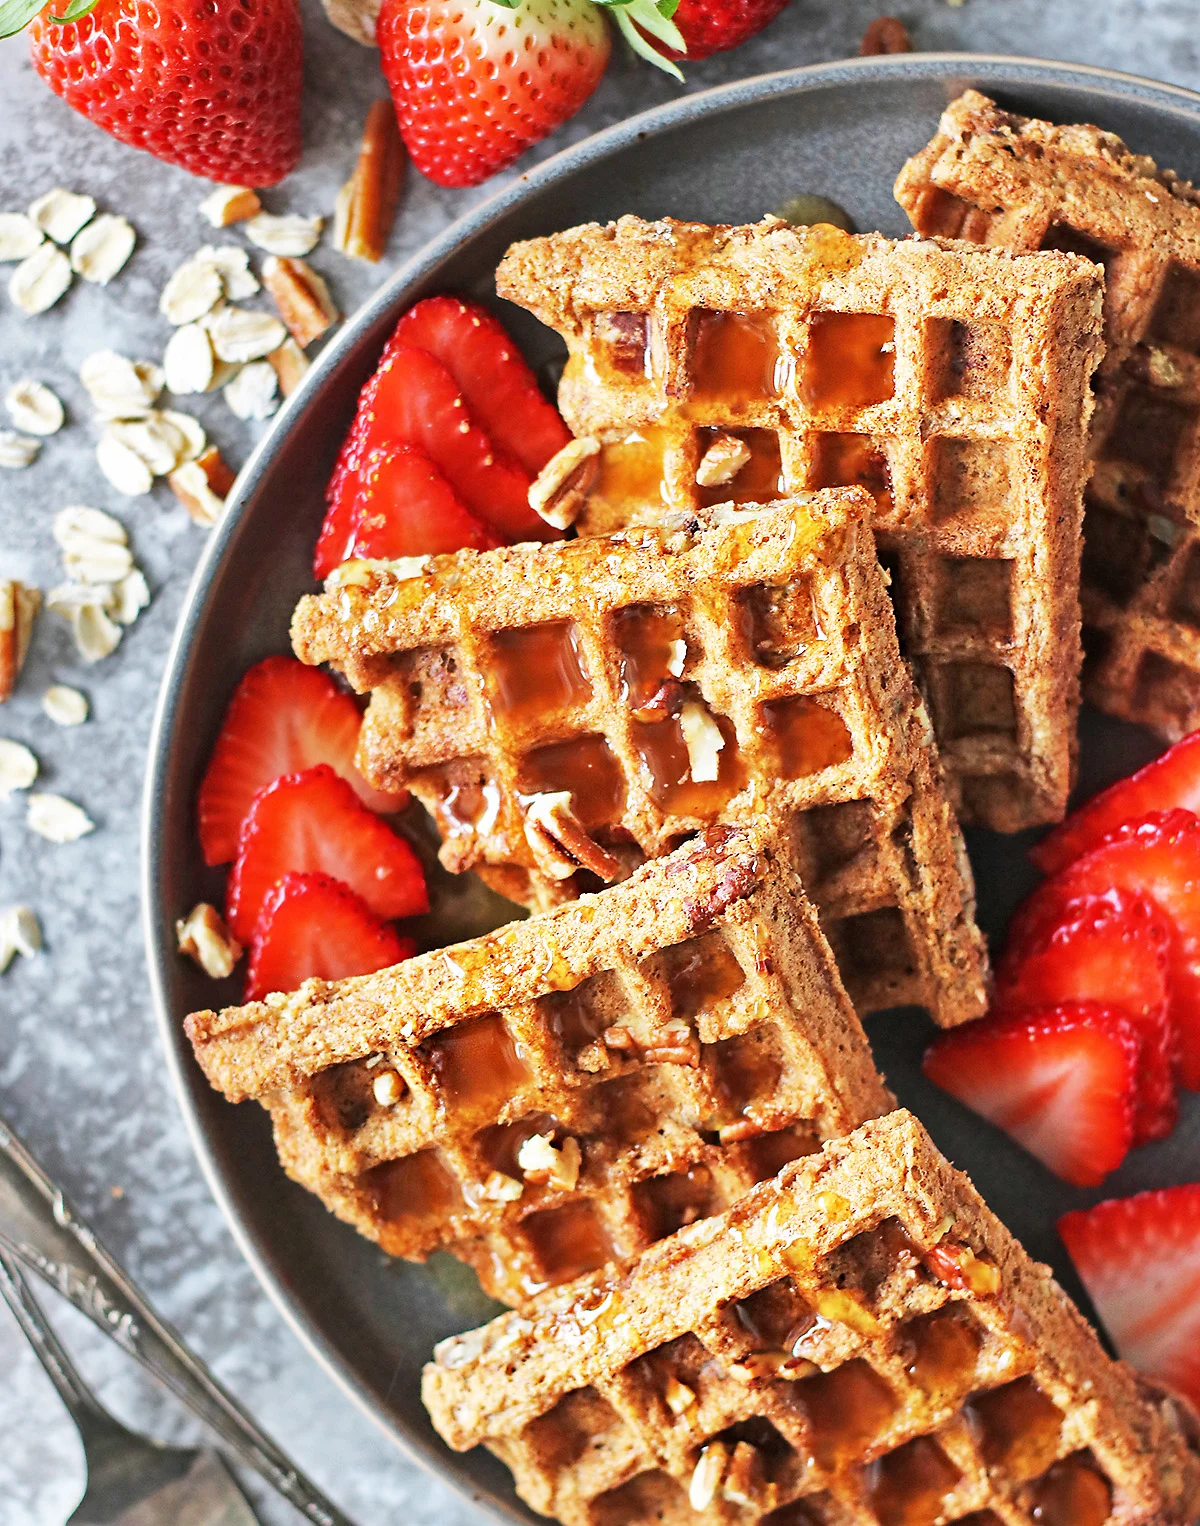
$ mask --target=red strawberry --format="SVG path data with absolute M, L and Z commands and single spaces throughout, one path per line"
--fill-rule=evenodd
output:
M 322 582 L 352 554 L 357 508 L 358 469 L 360 463 L 359 442 L 365 428 L 366 416 L 361 407 L 343 442 L 326 488 L 327 511 L 315 546 L 313 571 L 316 581 Z
M 357 703 L 326 673 L 286 656 L 271 656 L 251 667 L 240 681 L 230 701 L 199 792 L 198 803 L 200 841 L 206 862 L 211 865 L 230 861 L 237 851 L 239 833 L 258 790 L 280 776 L 326 763 L 351 784 L 362 802 L 373 810 L 391 812 L 404 806 L 408 796 L 384 793 L 370 786 L 353 763 L 362 719 Z
M 610 36 L 601 10 L 589 0 L 522 0 L 513 9 L 491 0 L 384 0 L 375 31 L 383 67 L 397 112 L 402 137 L 417 169 L 441 186 L 458 187 L 478 184 L 510 163 L 573 116 L 598 86 L 610 56 Z
M 672 17 L 686 45 L 686 54 L 671 52 L 668 57 L 685 57 L 689 62 L 699 60 L 718 52 L 735 48 L 768 25 L 787 6 L 788 0 L 681 0 Z
M 1200 1405 L 1200 1187 L 1199 1183 L 1141 1193 L 1127 1198 L 1104 1201 L 1087 1210 L 1071 1212 L 1059 1220 L 1058 1229 L 1077 1270 L 1119 1354 L 1152 1379 L 1159 1380 Z
M 261 1000 L 268 992 L 296 990 L 309 977 L 331 980 L 374 973 L 412 956 L 417 949 L 414 940 L 399 936 L 393 927 L 376 916 L 348 886 L 324 874 L 287 872 L 268 894 L 257 920 L 251 946 L 244 1001 Z
M 1148 899 L 1171 923 L 1170 980 L 1170 1014 L 1180 1042 L 1180 1084 L 1200 1090 L 1200 819 L 1186 810 L 1155 812 L 1122 825 L 1096 847 L 1038 888 L 1016 912 L 1010 930 L 1010 942 L 1018 949 L 1025 947 L 1050 923 L 1059 919 L 1068 903 L 1085 896 L 1110 897 L 1115 890 Z
M 1062 920 L 1043 930 L 1035 941 L 1010 951 L 997 970 L 994 1010 L 999 1016 L 1073 1001 L 1097 1001 L 1123 1012 L 1137 1028 L 1141 1041 L 1139 1089 L 1134 1121 L 1134 1144 L 1169 1135 L 1179 1115 L 1176 1092 L 1177 1038 L 1168 1011 L 1168 975 L 1172 927 L 1149 902 L 1116 890 L 1107 898 L 1089 897 L 1071 904 Z
M 254 186 L 274 185 L 295 167 L 300 157 L 302 37 L 297 0 L 239 0 L 234 6 L 208 0 L 99 0 L 91 6 L 54 6 L 27 0 L 7 30 L 19 30 L 31 16 L 30 43 L 33 66 L 54 92 L 111 136 L 211 180 Z M 49 19 L 58 10 L 75 18 L 60 27 Z
M 355 505 L 352 556 L 387 559 L 455 551 L 466 547 L 483 550 L 501 543 L 466 507 L 442 474 L 419 449 L 404 445 L 373 451 L 362 467 Z
M 534 476 L 573 438 L 556 408 L 543 395 L 535 377 L 501 323 L 482 306 L 450 296 L 437 296 L 420 301 L 401 318 L 391 343 L 413 346 L 434 355 L 449 369 L 473 413 L 496 446 L 521 463 Z
M 249 943 L 268 893 L 288 871 L 329 874 L 357 893 L 377 916 L 386 920 L 421 914 L 429 909 L 422 867 L 409 843 L 361 803 L 348 783 L 325 764 L 304 771 L 282 776 L 258 791 L 241 831 L 237 855 L 227 885 L 227 922 L 239 942 Z
M 1096 1003 L 1072 1003 L 1014 1017 L 986 1018 L 937 1037 L 926 1052 L 922 1068 L 930 1079 L 973 1110 L 997 1124 L 1059 1176 L 1077 1186 L 1095 1186 L 1122 1162 L 1131 1145 L 1139 1049 L 1137 1031 L 1125 1016 Z
M 1195 731 L 1135 773 L 1095 795 L 1051 832 L 1029 853 L 1032 860 L 1043 873 L 1052 874 L 1090 850 L 1124 822 L 1155 812 L 1179 807 L 1200 814 L 1200 731 Z

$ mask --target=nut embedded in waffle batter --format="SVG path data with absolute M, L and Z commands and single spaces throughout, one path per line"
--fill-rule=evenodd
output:
M 1190 1415 L 1183 1403 L 1148 1390 L 1127 1365 L 1113 1361 L 1046 1269 L 1033 1263 L 910 1114 L 900 1111 L 871 1122 L 749 1191 L 721 1217 L 683 1228 L 620 1273 L 608 1272 L 543 1295 L 522 1312 L 442 1342 L 424 1373 L 423 1398 L 438 1431 L 456 1450 L 483 1443 L 512 1469 L 518 1492 L 532 1508 L 572 1526 L 636 1526 L 764 1521 L 773 1526 L 870 1526 L 941 1522 L 982 1526 L 1190 1526 L 1200 1509 L 1200 1461 L 1186 1438 Z
M 468 943 L 430 953 L 374 975 L 330 983 L 309 980 L 297 993 L 187 1019 L 187 1030 L 207 1078 L 231 1099 L 257 1098 L 271 1111 L 279 1155 L 289 1173 L 391 1254 L 423 1260 L 434 1249 L 448 1249 L 474 1267 L 489 1292 L 517 1305 L 541 1288 L 630 1257 L 674 1229 L 724 1208 L 749 1186 L 892 1105 L 810 907 L 779 844 L 752 832 L 715 829 L 609 891 Z
M 559 391 L 560 408 L 574 432 L 601 440 L 600 465 L 576 527 L 590 535 L 728 499 L 754 503 L 799 490 L 857 483 L 871 490 L 882 559 L 890 570 L 902 648 L 913 662 L 930 706 L 949 788 L 964 818 L 1006 831 L 1061 818 L 1072 781 L 1079 666 L 1078 562 L 1090 375 L 1100 355 L 1101 283 L 1094 265 L 1064 253 L 1021 255 L 921 240 L 897 243 L 875 234 L 854 237 L 830 226 L 794 228 L 775 219 L 735 228 L 625 217 L 610 226 L 588 225 L 512 246 L 497 271 L 497 290 L 563 334 L 570 353 Z M 707 485 L 711 450 L 733 437 L 750 457 L 729 480 Z
M 905 1003 L 924 1004 L 943 1027 L 980 1015 L 985 1000 L 984 951 L 974 923 L 970 869 L 941 783 L 927 718 L 896 645 L 894 620 L 868 525 L 870 500 L 861 488 L 829 490 L 773 505 L 713 508 L 701 516 L 617 535 L 435 558 L 404 578 L 382 564 L 348 563 L 327 593 L 299 601 L 293 623 L 293 647 L 306 663 L 329 662 L 371 695 L 359 747 L 360 766 L 381 788 L 409 788 L 434 816 L 443 837 L 442 860 L 453 871 L 476 867 L 496 889 L 539 910 L 589 887 L 585 877 L 557 878 L 539 863 L 524 827 L 531 801 L 567 791 L 582 829 L 627 870 L 715 820 L 751 824 L 766 812 L 785 818 L 794 833 L 797 864 L 859 1013 Z
M 1086 651 L 1084 691 L 1097 706 L 1175 740 L 1200 724 L 1200 192 L 1113 135 L 1084 123 L 1061 126 L 1008 113 L 980 93 L 970 90 L 949 105 L 933 140 L 904 167 L 895 192 L 918 230 L 1019 250 L 1056 249 L 1082 253 L 1105 268 L 1105 357 L 1097 375 L 1091 449 L 1096 460 L 1085 503 L 1082 591 Z

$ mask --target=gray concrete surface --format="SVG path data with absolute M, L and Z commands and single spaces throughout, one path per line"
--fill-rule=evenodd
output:
M 136 224 L 140 245 L 125 273 L 106 290 L 78 287 L 47 316 L 23 319 L 0 294 L 0 391 L 20 375 L 35 374 L 61 392 L 71 421 L 29 471 L 0 473 L 0 571 L 48 586 L 60 578 L 50 526 L 53 512 L 67 503 L 94 503 L 125 521 L 154 600 L 113 658 L 84 669 L 59 621 L 44 619 L 18 696 L 0 712 L 0 734 L 26 741 L 42 760 L 44 785 L 82 802 L 98 824 L 94 835 L 69 846 L 54 847 L 27 833 L 21 803 L 0 804 L 0 905 L 26 900 L 43 919 L 47 952 L 0 977 L 0 1109 L 59 1178 L 158 1306 L 300 1463 L 364 1526 L 388 1522 L 466 1524 L 478 1513 L 406 1460 L 312 1363 L 243 1264 L 198 1171 L 164 1075 L 149 1007 L 137 908 L 137 814 L 151 708 L 179 604 L 203 539 L 162 486 L 151 499 L 121 499 L 93 465 L 94 426 L 76 371 L 84 355 L 109 344 L 133 356 L 160 356 L 168 331 L 154 304 L 169 271 L 208 237 L 195 209 L 203 189 L 188 176 L 110 141 L 50 95 L 33 74 L 21 38 L 0 44 L 0 210 L 18 209 L 55 184 L 86 191 Z M 1021 53 L 1109 66 L 1200 87 L 1200 47 L 1194 0 L 970 0 L 959 9 L 938 0 L 900 0 L 918 47 Z M 81 1493 L 81 1459 L 66 1416 L 11 1322 L 0 1312 L 0 1526 L 57 1526 Z M 307 0 L 306 149 L 301 169 L 266 199 L 273 210 L 327 212 L 351 165 L 365 104 L 383 89 L 373 57 L 326 26 L 314 0 Z M 854 52 L 864 25 L 883 8 L 879 0 L 797 0 L 768 31 L 735 54 L 690 69 L 689 88 Z M 59 1326 L 104 1399 L 119 1415 L 163 1438 L 194 1437 L 197 1428 L 68 1309 Z M 386 263 L 375 272 L 324 249 L 313 258 L 349 311 L 396 265 L 488 190 L 447 193 L 413 176 Z M 673 94 L 677 86 L 618 55 L 597 96 L 537 157 Z M 92 701 L 93 719 L 75 732 L 57 729 L 40 713 L 39 696 L 51 681 L 77 684 Z M 252 435 L 216 399 L 196 409 L 232 462 L 244 458 Z M 295 1514 L 260 1495 L 264 1522 L 284 1524 Z

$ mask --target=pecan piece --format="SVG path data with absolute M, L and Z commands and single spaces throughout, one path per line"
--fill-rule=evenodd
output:
M 356 168 L 339 193 L 335 205 L 333 244 L 339 251 L 352 257 L 376 263 L 383 257 L 394 222 L 405 171 L 405 157 L 395 111 L 391 100 L 374 101 L 367 115 Z
M 0 579 L 0 703 L 6 701 L 12 694 L 25 659 L 34 621 L 41 604 L 41 591 L 14 580 Z
M 913 52 L 913 44 L 905 24 L 898 18 L 891 16 L 880 16 L 871 22 L 864 31 L 860 44 L 859 55 L 866 56 Z
M 570 442 L 551 458 L 529 489 L 528 500 L 531 508 L 547 523 L 558 529 L 565 529 L 572 525 L 580 512 L 598 471 L 599 442 L 588 436 Z
M 565 880 L 582 867 L 608 883 L 620 876 L 620 861 L 587 834 L 573 811 L 570 792 L 537 793 L 531 797 L 526 810 L 524 826 L 526 838 L 538 867 L 552 880 Z

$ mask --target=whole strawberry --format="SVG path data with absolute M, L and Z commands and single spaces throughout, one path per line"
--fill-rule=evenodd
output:
M 33 2 L 12 16 L 13 32 L 29 21 L 32 64 L 50 87 L 72 107 L 119 140 L 211 180 L 259 187 L 277 183 L 299 161 L 302 42 L 297 0 L 103 0 L 44 5 Z
M 573 116 L 597 87 L 609 59 L 610 35 L 601 10 L 589 0 L 523 0 L 513 9 L 494 0 L 384 0 L 375 32 L 404 142 L 417 168 L 440 186 L 459 187 L 480 184 Z
M 686 44 L 686 55 L 671 54 L 676 57 L 684 56 L 691 62 L 737 47 L 768 25 L 787 6 L 788 0 L 680 0 L 672 18 Z

